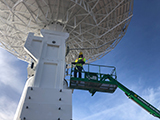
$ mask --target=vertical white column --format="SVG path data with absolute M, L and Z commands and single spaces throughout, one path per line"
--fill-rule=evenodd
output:
M 59 32 L 46 30 L 41 30 L 43 37 L 39 37 L 35 36 L 34 35 L 33 33 L 29 33 L 28 37 L 25 44 L 25 48 L 28 53 L 37 63 L 35 74 L 34 76 L 29 79 L 25 86 L 15 117 L 15 120 L 67 120 L 71 120 L 72 118 L 72 91 L 69 89 L 63 89 L 63 85 L 65 68 L 65 40 L 69 37 L 68 33 Z
M 65 65 L 65 41 L 69 36 L 69 34 L 67 33 L 53 31 L 43 30 L 40 32 L 42 32 L 43 38 L 34 36 L 34 34 L 32 33 L 30 33 L 27 40 L 25 44 L 25 47 L 28 52 L 38 63 L 36 70 L 34 81 L 34 85 L 32 85 L 36 87 L 49 88 L 63 88 L 63 84 Z

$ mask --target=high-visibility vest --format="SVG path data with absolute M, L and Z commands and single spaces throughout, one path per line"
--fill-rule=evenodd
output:
M 87 60 L 84 58 L 78 58 L 74 61 L 78 64 L 75 65 L 78 66 L 82 66 L 80 67 L 84 66 L 80 63 L 77 63 L 80 59 L 81 60 L 85 62 Z

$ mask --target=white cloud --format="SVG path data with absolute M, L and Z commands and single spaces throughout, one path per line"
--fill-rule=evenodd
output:
M 23 83 L 24 80 L 21 79 L 20 70 L 18 69 L 18 65 L 17 67 L 13 65 L 16 63 L 18 63 L 18 59 L 12 55 L 6 52 L 7 51 L 0 50 L 0 69 L 1 67 L 0 72 L 0 84 L 1 82 L 0 86 L 3 85 L 5 85 L 12 88 L 12 89 L 17 90 L 15 91 L 21 93 L 24 85 L 23 86 L 24 81 Z
M 17 109 L 17 104 L 12 100 L 6 96 L 2 96 L 1 98 L 0 96 L 0 120 L 13 120 L 13 118 L 15 113 L 16 107 Z
M 16 109 L 18 105 L 18 102 L 24 86 L 25 80 L 23 75 L 21 73 L 25 70 L 21 70 L 19 69 L 24 67 L 19 66 L 19 62 L 22 62 L 15 57 L 6 51 L 0 49 L 0 84 L 0 91 L 1 89 L 0 96 L 0 120 L 13 120 Z M 25 77 L 27 77 L 26 75 Z
M 95 103 L 97 100 L 97 104 L 91 102 L 87 104 L 89 105 L 84 106 L 77 108 L 79 107 L 74 106 L 74 120 L 114 120 L 153 120 L 157 120 L 157 118 L 153 116 L 146 111 L 130 99 L 125 96 L 120 96 L 121 95 L 119 92 L 114 96 L 113 94 L 113 97 L 108 95 L 103 95 L 105 96 L 99 99 L 104 99 L 102 100 L 104 101 L 95 99 Z M 160 88 L 151 88 L 149 89 L 145 89 L 144 91 L 138 92 L 142 93 L 142 96 L 140 96 L 157 108 L 160 108 Z M 107 96 L 111 97 L 107 99 L 106 96 Z M 90 101 L 91 100 L 86 100 L 86 102 Z M 89 110 L 87 111 L 87 113 L 85 109 Z M 92 98 L 87 98 L 90 99 Z M 118 96 L 119 95 L 119 98 Z

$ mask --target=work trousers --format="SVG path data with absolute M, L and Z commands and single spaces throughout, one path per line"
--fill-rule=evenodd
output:
M 82 69 L 84 69 L 80 66 L 76 66 L 74 69 L 74 77 L 77 77 L 77 72 L 79 72 L 79 78 L 81 78 L 82 74 Z

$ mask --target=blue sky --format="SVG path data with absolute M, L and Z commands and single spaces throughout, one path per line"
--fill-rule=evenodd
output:
M 126 34 L 115 48 L 115 49 L 98 61 L 94 62 L 94 64 L 109 65 L 116 66 L 117 70 L 118 81 L 120 82 L 152 104 L 153 105 L 160 110 L 160 46 L 160 12 L 160 0 L 134 0 L 134 7 L 133 16 L 129 26 Z M 97 92 L 93 97 L 86 91 L 75 90 L 73 94 L 73 120 L 136 120 L 156 120 L 159 118 L 155 118 L 131 100 L 127 98 L 123 91 L 122 92 L 118 87 L 114 94 L 105 93 L 101 93 Z M 26 80 L 27 78 L 27 63 L 23 62 L 4 50 L 0 49 L 0 100 L 0 120 L 12 120 Z

